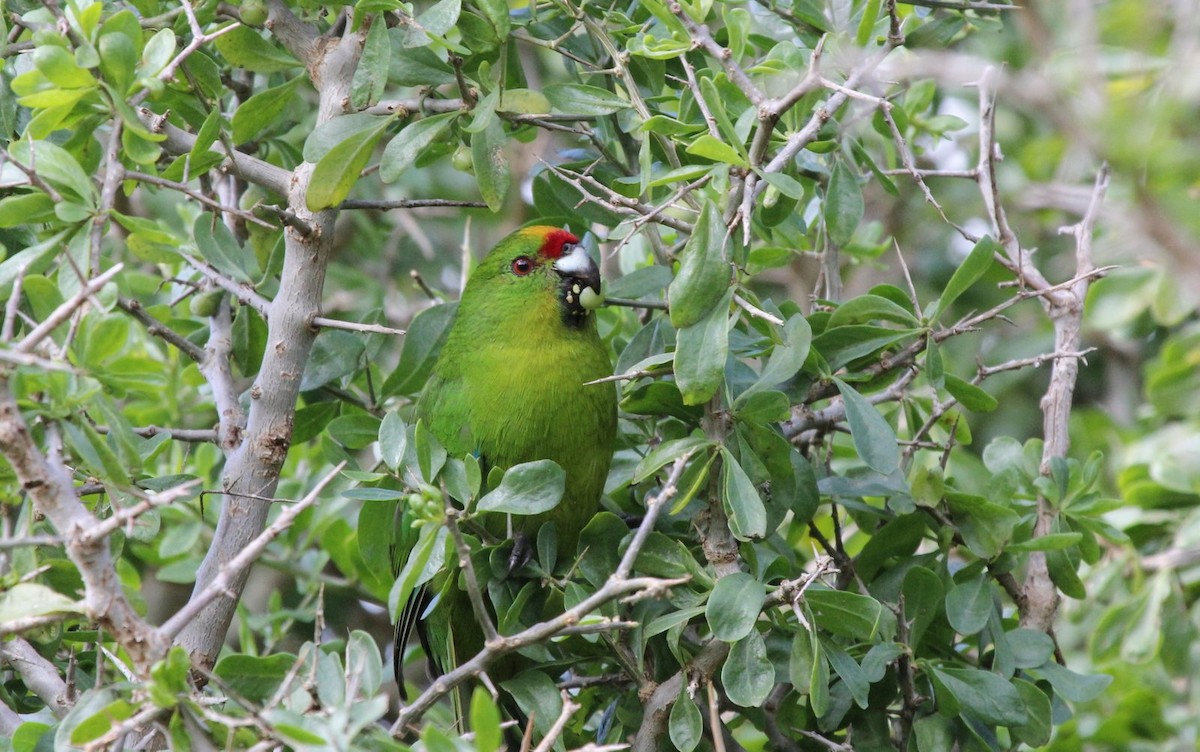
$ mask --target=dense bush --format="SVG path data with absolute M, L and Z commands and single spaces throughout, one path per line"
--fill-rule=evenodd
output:
M 196 3 L 6 2 L 0 153 L 0 343 L 0 522 L 0 747 L 354 748 L 498 749 L 502 707 L 518 706 L 537 748 L 912 749 L 1120 746 L 1196 738 L 1196 719 L 1173 705 L 1193 694 L 1197 299 L 1190 29 L 1161 8 L 1130 2 L 1028 10 L 990 3 L 845 1 L 510 4 L 496 0 Z M 530 578 L 498 579 L 500 542 L 468 534 L 471 567 L 503 635 L 479 660 L 519 650 L 527 669 L 498 688 L 468 680 L 471 736 L 459 737 L 448 696 L 465 669 L 431 685 L 416 644 L 404 655 L 410 701 L 398 703 L 386 667 L 391 622 L 416 584 L 456 562 L 443 504 L 464 506 L 467 524 L 486 515 L 474 503 L 502 481 L 440 448 L 411 414 L 472 260 L 513 227 L 533 219 L 570 226 L 602 263 L 610 303 L 598 316 L 620 391 L 620 439 L 604 502 L 573 551 L 540 534 Z M 398 534 L 414 544 L 397 577 L 390 556 Z M 545 611 L 526 608 L 536 590 L 552 595 Z M 400 504 L 420 523 L 394 529 Z

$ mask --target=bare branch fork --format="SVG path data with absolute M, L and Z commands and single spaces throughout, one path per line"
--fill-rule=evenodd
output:
M 244 576 L 270 543 L 289 528 L 302 513 L 314 504 L 322 491 L 342 470 L 346 463 L 342 461 L 320 480 L 304 498 L 294 504 L 285 507 L 275 520 L 235 556 L 226 561 L 220 571 L 202 590 L 193 594 L 188 603 L 162 625 L 158 630 L 163 637 L 170 639 L 181 632 L 209 603 L 223 595 L 236 599 L 237 593 L 231 589 L 237 578 Z
M 122 645 L 139 671 L 144 671 L 167 650 L 168 643 L 141 618 L 125 596 L 117 575 L 107 541 L 100 538 L 90 538 L 85 534 L 101 524 L 81 503 L 75 491 L 72 474 L 63 461 L 59 436 L 54 424 L 46 426 L 46 433 L 50 451 L 45 454 L 34 444 L 31 432 L 11 392 L 6 378 L 0 376 L 0 451 L 11 465 L 23 489 L 31 497 L 38 512 L 46 516 L 57 532 L 65 538 L 65 551 L 84 579 L 84 611 Z
M 979 82 L 980 138 L 980 159 L 977 171 L 981 194 L 998 241 L 1004 250 L 1000 260 L 1014 272 L 1022 283 L 1047 293 L 1039 297 L 1055 331 L 1055 353 L 1079 352 L 1085 296 L 1096 271 L 1092 255 L 1092 239 L 1109 181 L 1108 165 L 1101 166 L 1096 177 L 1088 207 L 1080 222 L 1062 231 L 1075 236 L 1075 275 L 1068 285 L 1051 286 L 1021 247 L 1007 220 L 1002 204 L 996 179 L 996 164 L 1000 156 L 994 133 L 996 70 L 988 67 Z M 1053 459 L 1066 457 L 1069 446 L 1069 419 L 1078 370 L 1078 357 L 1061 357 L 1053 361 L 1049 385 L 1041 401 L 1044 441 L 1041 474 L 1049 475 Z M 1052 635 L 1059 599 L 1058 591 L 1050 576 L 1045 552 L 1031 552 L 1018 603 L 1021 626 L 1037 629 Z M 1057 513 L 1048 499 L 1039 495 L 1033 533 L 1036 538 L 1052 533 Z

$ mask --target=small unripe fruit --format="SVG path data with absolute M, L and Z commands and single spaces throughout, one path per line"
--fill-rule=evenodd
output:
M 455 151 L 452 157 L 452 164 L 455 169 L 467 173 L 474 174 L 473 159 L 470 149 L 464 145 L 460 145 Z
M 244 0 L 241 6 L 240 15 L 241 21 L 245 24 L 251 26 L 260 26 L 264 24 L 269 16 L 263 0 Z
M 221 290 L 210 290 L 192 297 L 190 304 L 190 309 L 193 315 L 204 317 L 211 317 L 217 314 L 224 292 Z
M 596 310 L 604 303 L 605 297 L 603 292 L 597 292 L 590 287 L 585 287 L 579 295 L 579 302 L 582 307 L 588 310 Z

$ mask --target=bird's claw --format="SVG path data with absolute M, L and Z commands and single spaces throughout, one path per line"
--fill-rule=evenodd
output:
M 511 576 L 529 563 L 532 558 L 533 551 L 527 535 L 522 532 L 516 532 L 513 536 L 513 546 L 508 558 L 506 576 Z

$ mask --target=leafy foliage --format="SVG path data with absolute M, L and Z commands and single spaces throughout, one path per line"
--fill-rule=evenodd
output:
M 980 61 L 1012 60 L 1019 83 L 1028 43 L 1005 10 L 867 2 L 519 4 L 491 0 L 404 2 L 15 2 L 5 3 L 0 172 L 0 383 L 0 490 L 4 527 L 0 580 L 0 749 L 111 744 L 159 729 L 179 749 L 201 737 L 236 750 L 266 742 L 301 749 L 499 749 L 504 715 L 531 720 L 534 738 L 566 748 L 631 740 L 634 749 L 747 748 L 976 749 L 1111 744 L 1195 733 L 1195 719 L 1171 716 L 1161 700 L 1192 676 L 1194 577 L 1171 567 L 1195 562 L 1196 298 L 1168 265 L 1123 269 L 1088 287 L 1095 211 L 1046 187 L 1060 171 L 1100 201 L 1090 177 L 1107 158 L 1116 176 L 1144 174 L 1127 215 L 1154 221 L 1164 248 L 1193 235 L 1191 119 L 1118 71 L 1107 118 L 1071 110 L 1052 123 L 1019 84 L 996 89 Z M 538 513 L 560 501 L 564 473 L 548 460 L 490 472 L 471 456 L 450 456 L 410 413 L 454 314 L 453 294 L 471 261 L 448 250 L 489 245 L 517 221 L 565 222 L 603 257 L 610 305 L 597 314 L 621 386 L 621 433 L 604 505 L 569 551 L 546 526 L 525 571 L 503 579 L 509 543 L 487 535 L 489 516 Z M 475 736 L 454 731 L 449 687 L 428 685 L 417 645 L 401 657 L 409 701 L 393 706 L 381 646 L 413 591 L 466 560 L 488 610 L 525 669 L 492 694 L 477 685 L 457 702 Z M 1146 405 L 1122 392 L 1125 416 L 1098 408 L 1101 376 L 1085 369 L 1073 414 L 1075 346 L 1060 341 L 1087 293 L 1089 339 L 1140 368 Z M 1170 28 L 1161 8 L 1142 41 L 1120 20 L 1141 5 L 1122 1 L 1094 11 L 1110 45 L 1157 50 Z M 231 624 L 205 615 L 243 589 L 251 561 L 260 563 Z M 1050 198 L 1008 221 L 1003 205 L 1041 188 Z M 264 498 L 305 501 L 269 526 Z M 949 59 L 978 66 L 979 89 L 965 89 Z M 1179 82 L 1150 69 L 1141 74 L 1173 95 Z M 1100 234 L 1095 253 L 1108 261 L 1119 244 Z M 1074 244 L 1055 230 L 1080 219 Z M 402 343 L 388 336 L 390 323 L 408 325 Z M 413 553 L 393 572 L 393 548 Z M 1028 115 L 996 120 L 996 106 Z M 1059 596 L 1074 600 L 1055 623 Z

